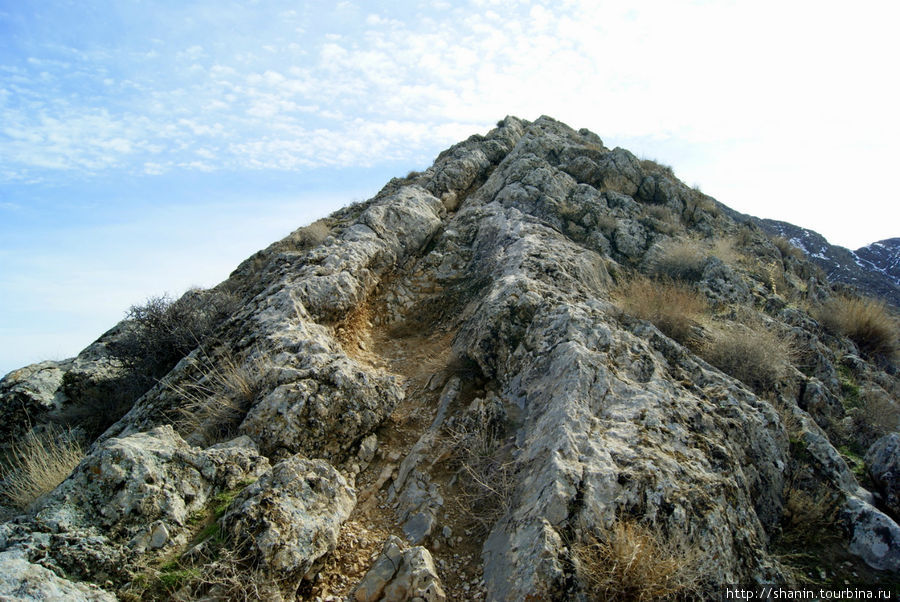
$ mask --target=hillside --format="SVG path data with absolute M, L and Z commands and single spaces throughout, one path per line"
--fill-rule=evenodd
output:
M 900 242 L 896 238 L 878 242 L 853 251 L 840 246 L 830 244 L 824 237 L 816 232 L 785 222 L 766 219 L 749 218 L 770 234 L 784 238 L 805 252 L 811 261 L 823 269 L 828 279 L 832 282 L 851 285 L 867 295 L 884 299 L 896 308 L 900 308 Z
M 0 417 L 9 458 L 84 444 L 49 489 L 24 496 L 23 466 L 3 472 L 8 521 L 0 525 L 0 597 L 81 599 L 534 600 L 674 599 L 681 596 L 719 599 L 725 584 L 897 585 L 900 574 L 900 424 L 897 321 L 890 309 L 834 286 L 804 254 L 677 179 L 671 169 L 604 145 L 599 136 L 543 117 L 533 122 L 507 117 L 485 136 L 473 136 L 441 153 L 429 169 L 389 181 L 375 197 L 300 229 L 247 259 L 218 287 L 140 306 L 76 358 L 24 367 L 0 380 Z

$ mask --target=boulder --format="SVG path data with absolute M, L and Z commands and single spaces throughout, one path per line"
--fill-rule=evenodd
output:
M 217 492 L 234 488 L 241 482 L 254 479 L 269 468 L 268 461 L 252 448 L 237 446 L 205 450 L 190 446 L 168 425 L 143 433 L 109 439 L 94 449 L 81 463 L 69 478 L 38 504 L 35 520 L 53 531 L 66 531 L 75 528 L 96 528 L 115 540 L 131 541 L 133 547 L 144 547 L 158 541 L 163 531 L 170 534 L 176 533 L 185 525 L 189 515 L 203 508 L 209 498 Z
M 279 463 L 242 492 L 232 501 L 221 520 L 224 530 L 237 545 L 249 552 L 260 567 L 275 578 L 286 591 L 295 588 L 304 577 L 312 576 L 323 556 L 334 549 L 342 523 L 348 518 L 356 503 L 355 493 L 343 477 L 329 464 L 323 460 L 312 460 L 296 455 Z
M 869 473 L 878 488 L 885 507 L 896 517 L 900 517 L 900 433 L 891 433 L 877 440 L 869 449 L 865 456 L 865 463 Z
M 357 602 L 443 602 L 446 598 L 431 555 L 425 547 L 417 546 L 404 550 L 402 541 L 394 536 L 390 536 L 385 543 L 381 552 L 351 595 L 351 599 Z

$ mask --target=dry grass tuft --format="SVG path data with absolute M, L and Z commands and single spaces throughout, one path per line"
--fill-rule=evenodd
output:
M 884 302 L 875 299 L 859 297 L 838 296 L 831 299 L 814 312 L 814 317 L 828 330 L 836 334 L 846 336 L 856 343 L 861 352 L 872 358 L 882 358 L 889 361 L 895 361 L 900 350 L 900 338 L 897 321 L 891 314 Z
M 650 321 L 666 335 L 684 344 L 693 339 L 695 327 L 708 307 L 705 297 L 684 285 L 667 280 L 652 280 L 645 277 L 637 277 L 618 289 L 615 295 L 622 310 L 635 317 Z
M 651 263 L 651 270 L 656 275 L 689 282 L 694 282 L 701 279 L 707 257 L 707 253 L 697 241 L 686 239 L 668 241 L 660 245 L 654 252 L 654 257 Z
M 179 409 L 181 419 L 175 427 L 189 439 L 208 442 L 226 439 L 234 434 L 237 427 L 263 389 L 266 373 L 270 363 L 266 354 L 257 353 L 251 360 L 240 361 L 229 352 L 214 360 L 206 356 L 196 361 L 198 376 L 191 382 L 179 384 L 170 384 L 169 388 L 184 399 L 185 403 Z
M 759 394 L 773 390 L 784 375 L 793 358 L 794 350 L 790 339 L 769 330 L 762 324 L 752 322 L 748 324 L 729 324 L 721 325 L 713 329 L 709 337 L 700 347 L 700 355 L 711 364 L 748 385 Z
M 320 219 L 296 230 L 287 237 L 287 241 L 297 250 L 304 250 L 320 245 L 331 233 L 331 229 L 326 219 Z
M 619 521 L 599 538 L 590 537 L 588 541 L 574 546 L 573 550 L 577 563 L 578 576 L 592 600 L 605 601 L 613 600 L 644 601 L 674 599 L 681 599 L 697 587 L 699 580 L 699 557 L 685 546 L 664 538 L 649 528 L 634 521 Z
M 516 481 L 514 462 L 503 447 L 503 437 L 504 431 L 503 418 L 488 407 L 482 406 L 479 410 L 446 428 L 454 460 L 457 465 L 459 494 L 455 499 L 462 514 L 475 525 L 482 535 L 486 535 L 497 521 L 511 509 L 512 497 Z
M 20 442 L 15 442 L 10 446 L 4 470 L 5 474 L 0 489 L 0 496 L 6 498 L 16 507 L 24 510 L 29 508 L 36 500 L 50 492 L 68 477 L 84 456 L 84 451 L 78 438 L 70 431 L 63 431 L 51 426 L 38 433 L 31 432 Z
M 783 258 L 791 257 L 798 260 L 804 259 L 805 255 L 802 250 L 797 247 L 784 237 L 779 236 L 773 237 L 772 241 L 781 254 Z
M 657 232 L 672 235 L 680 229 L 680 220 L 677 214 L 668 207 L 663 205 L 649 205 L 643 207 L 641 223 L 647 227 Z

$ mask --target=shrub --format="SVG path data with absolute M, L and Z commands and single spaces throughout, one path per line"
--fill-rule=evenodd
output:
M 838 296 L 829 300 L 814 313 L 814 317 L 828 330 L 835 334 L 846 336 L 856 343 L 861 352 L 872 358 L 880 358 L 894 362 L 900 345 L 897 322 L 882 301 L 869 298 Z
M 637 318 L 650 321 L 666 335 L 684 344 L 692 339 L 697 322 L 707 309 L 706 297 L 684 285 L 668 280 L 652 280 L 645 277 L 637 277 L 620 288 L 615 295 L 621 308 L 627 313 Z
M 662 175 L 671 179 L 675 179 L 675 175 L 672 167 L 658 162 L 652 159 L 645 158 L 638 161 L 642 170 L 648 173 L 656 175 Z
M 721 325 L 712 330 L 711 334 L 700 347 L 700 354 L 704 359 L 724 372 L 742 381 L 758 393 L 762 393 L 773 390 L 784 375 L 794 353 L 793 346 L 789 339 L 766 329 L 763 324 L 751 323 L 750 325 L 736 324 Z
M 650 205 L 644 207 L 643 212 L 644 217 L 641 219 L 641 223 L 654 231 L 670 235 L 678 231 L 679 227 L 679 221 L 678 217 L 669 207 L 662 205 Z
M 699 579 L 698 558 L 683 545 L 666 539 L 647 527 L 631 520 L 619 520 L 599 538 L 588 537 L 587 541 L 573 546 L 573 551 L 577 564 L 577 574 L 592 600 L 621 600 L 644 601 L 671 599 L 681 599 L 697 587 Z
M 4 472 L 5 477 L 0 485 L 0 494 L 20 509 L 27 509 L 40 497 L 50 492 L 68 477 L 84 456 L 84 452 L 78 438 L 70 431 L 62 431 L 51 425 L 39 432 L 30 432 L 21 442 L 15 442 L 10 446 Z
M 650 262 L 650 269 L 653 274 L 687 282 L 694 282 L 701 279 L 707 255 L 698 242 L 687 239 L 666 241 L 655 248 Z
M 239 300 L 227 290 L 209 290 L 191 289 L 178 299 L 173 301 L 168 295 L 149 298 L 145 304 L 132 306 L 126 314 L 127 323 L 124 333 L 111 346 L 111 350 L 130 370 L 136 380 L 140 380 L 145 390 L 154 384 L 156 380 L 168 372 L 176 363 L 208 338 L 216 328 L 238 308 Z
M 696 225 L 706 217 L 716 217 L 720 215 L 720 209 L 712 199 L 701 192 L 695 189 L 684 199 L 684 207 L 682 213 L 682 218 L 687 225 Z

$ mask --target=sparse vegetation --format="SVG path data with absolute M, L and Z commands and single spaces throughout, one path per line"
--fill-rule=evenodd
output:
M 585 542 L 573 546 L 578 576 L 591 599 L 599 601 L 618 600 L 641 601 L 680 599 L 688 595 L 699 585 L 699 561 L 697 554 L 681 543 L 663 537 L 652 529 L 633 520 L 618 520 L 613 526 L 598 537 L 589 536 Z
M 671 235 L 678 231 L 680 225 L 678 217 L 669 207 L 662 205 L 649 205 L 643 207 L 643 218 L 640 220 L 643 225 L 657 232 L 665 234 Z
M 764 325 L 751 320 L 749 324 L 728 323 L 716 326 L 700 347 L 700 354 L 708 362 L 746 384 L 758 393 L 763 393 L 774 389 L 783 376 L 793 357 L 793 346 L 788 338 L 768 330 Z
M 514 463 L 503 446 L 504 425 L 502 417 L 488 407 L 482 406 L 479 410 L 448 426 L 448 434 L 459 476 L 459 494 L 457 498 L 460 510 L 486 535 L 493 526 L 510 508 L 511 498 L 515 483 Z
M 697 281 L 701 279 L 707 256 L 705 251 L 697 241 L 686 239 L 668 241 L 662 244 L 655 250 L 651 265 L 652 272 L 656 275 L 689 282 Z
M 838 507 L 836 495 L 822 486 L 813 493 L 804 490 L 791 480 L 785 488 L 783 509 L 780 532 L 774 542 L 774 554 L 797 583 L 810 583 L 818 580 L 819 576 L 815 570 L 821 567 L 817 553 L 840 540 L 839 532 L 835 527 Z
M 305 250 L 320 245 L 331 233 L 331 229 L 327 217 L 316 221 L 308 225 L 297 229 L 288 236 L 287 240 L 296 251 Z
M 9 449 L 3 472 L 4 477 L 0 486 L 0 495 L 16 507 L 24 510 L 30 507 L 34 502 L 54 489 L 68 477 L 84 456 L 84 451 L 78 438 L 70 431 L 63 431 L 49 424 L 39 432 L 30 432 L 21 442 L 13 442 Z
M 694 225 L 700 222 L 704 216 L 716 217 L 720 215 L 720 211 L 718 207 L 712 199 L 695 188 L 684 200 L 684 207 L 682 213 L 682 219 L 688 225 Z
M 252 484 L 251 479 L 239 483 L 235 488 L 221 492 L 210 499 L 205 508 L 189 516 L 187 522 L 193 534 L 186 554 L 169 555 L 150 562 L 133 575 L 129 586 L 120 592 L 124 600 L 169 600 L 177 595 L 177 599 L 205 599 L 254 600 L 269 599 L 277 589 L 273 582 L 246 559 L 239 556 L 222 532 L 219 520 L 223 516 L 229 505 L 243 489 Z
M 675 179 L 675 175 L 671 166 L 660 163 L 652 159 L 644 158 L 639 160 L 639 163 L 642 170 L 648 173 L 656 175 L 662 175 L 671 179 Z
M 900 338 L 897 320 L 890 312 L 883 301 L 863 297 L 835 296 L 814 312 L 814 316 L 826 329 L 835 334 L 848 337 L 859 347 L 860 351 L 870 358 L 891 362 L 895 361 L 900 347 Z
M 234 357 L 229 351 L 216 358 L 201 355 L 199 360 L 194 360 L 197 375 L 193 381 L 186 383 L 171 383 L 168 387 L 185 400 L 179 408 L 181 418 L 176 427 L 191 440 L 199 439 L 206 443 L 227 438 L 234 435 L 234 431 L 262 389 L 269 362 L 266 354 L 258 352 L 249 360 L 241 361 Z
M 666 335 L 684 344 L 693 339 L 696 325 L 708 307 L 705 297 L 685 285 L 668 280 L 653 280 L 639 275 L 617 290 L 616 297 L 621 308 L 627 313 L 637 318 L 650 321 Z
M 238 308 L 239 302 L 235 295 L 223 289 L 206 291 L 192 288 L 176 301 L 166 295 L 149 298 L 145 304 L 132 306 L 126 314 L 127 324 L 122 336 L 115 340 L 111 350 L 127 367 L 137 385 L 136 395 L 142 393 L 173 367 L 181 359 L 212 335 L 213 331 Z
M 789 257 L 794 259 L 801 260 L 805 258 L 803 251 L 794 245 L 784 237 L 779 236 L 771 238 L 773 243 L 779 251 L 784 259 L 789 258 Z

